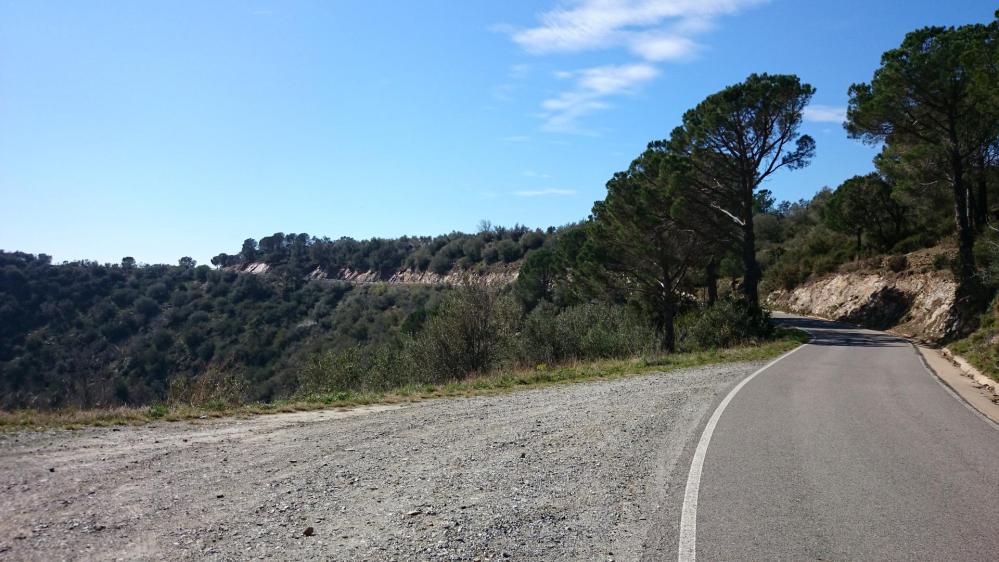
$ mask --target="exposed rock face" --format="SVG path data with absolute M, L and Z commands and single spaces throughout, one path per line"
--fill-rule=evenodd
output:
M 259 274 L 264 274 L 268 272 L 270 268 L 266 263 L 260 262 L 256 262 L 245 265 L 247 266 L 241 270 L 248 273 Z
M 355 271 L 345 268 L 332 275 L 318 267 L 306 277 L 311 280 L 321 280 L 342 281 L 359 284 L 382 283 L 405 285 L 458 285 L 466 279 L 492 287 L 500 287 L 516 281 L 520 264 L 498 265 L 486 272 L 470 272 L 455 270 L 443 275 L 427 271 L 423 272 L 410 270 L 397 272 L 386 278 L 375 271 Z M 244 265 L 239 271 L 256 274 L 267 274 L 270 267 L 261 261 Z
M 330 275 L 318 268 L 309 276 L 313 279 L 322 279 L 341 280 L 356 283 L 373 283 L 382 282 L 392 284 L 430 285 L 458 285 L 467 279 L 489 286 L 500 287 L 516 281 L 518 270 L 515 266 L 481 273 L 460 271 L 452 271 L 443 275 L 428 271 L 423 272 L 410 270 L 396 272 L 387 279 L 383 278 L 375 271 L 362 272 L 343 269 L 335 275 Z
M 901 334 L 931 341 L 941 340 L 958 332 L 960 320 L 954 306 L 957 283 L 948 271 L 909 271 L 894 273 L 889 271 L 837 273 L 809 282 L 790 291 L 777 291 L 769 295 L 768 302 L 773 308 L 858 324 L 878 329 L 891 329 Z

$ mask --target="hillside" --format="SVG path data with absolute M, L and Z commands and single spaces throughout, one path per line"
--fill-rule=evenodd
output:
M 240 255 L 215 257 L 216 270 L 184 257 L 178 265 L 139 265 L 129 257 L 117 265 L 83 261 L 53 265 L 49 256 L 10 252 L 0 254 L 0 408 L 91 406 L 150 402 L 226 392 L 234 385 L 251 400 L 271 400 L 294 391 L 300 366 L 319 352 L 377 345 L 418 330 L 447 287 L 469 277 L 497 287 L 513 280 L 523 256 L 545 245 L 557 230 L 490 228 L 478 233 L 359 241 L 319 239 L 303 234 L 275 235 L 244 243 Z
M 210 260 L 214 266 L 238 271 L 263 272 L 286 277 L 316 278 L 365 282 L 383 281 L 424 283 L 432 284 L 449 275 L 453 277 L 466 273 L 514 272 L 516 263 L 531 252 L 545 245 L 559 232 L 559 228 L 533 229 L 518 225 L 511 228 L 493 226 L 485 221 L 475 235 L 458 232 L 432 237 L 403 237 L 396 239 L 376 238 L 358 241 L 351 238 L 332 239 L 315 237 L 304 233 L 276 233 L 258 240 L 246 239 L 236 254 L 220 253 Z

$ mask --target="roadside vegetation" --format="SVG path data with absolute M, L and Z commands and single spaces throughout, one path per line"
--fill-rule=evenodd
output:
M 668 372 L 707 365 L 768 360 L 786 352 L 807 341 L 807 336 L 801 331 L 786 330 L 764 343 L 704 351 L 661 354 L 645 357 L 568 362 L 558 366 L 537 365 L 533 368 L 500 369 L 490 373 L 445 383 L 408 383 L 399 387 L 380 390 L 347 390 L 304 392 L 294 397 L 270 402 L 244 402 L 239 393 L 223 387 L 211 402 L 199 404 L 180 402 L 159 403 L 149 406 L 120 406 L 109 408 L 68 408 L 52 410 L 22 409 L 11 411 L 0 411 L 0 431 L 39 430 L 54 428 L 74 429 L 89 426 L 110 426 L 206 419 L 221 417 L 262 415 L 383 404 L 402 404 L 442 398 L 466 397 L 497 394 L 530 388 Z
M 40 411 L 101 408 L 166 408 L 165 413 L 280 407 L 284 404 L 339 404 L 371 396 L 405 396 L 405 389 L 473 388 L 477 381 L 507 381 L 505 373 L 528 373 L 539 382 L 582 364 L 644 365 L 746 345 L 771 349 L 777 339 L 760 294 L 794 287 L 815 276 L 875 260 L 894 271 L 905 270 L 905 253 L 941 244 L 953 245 L 955 256 L 934 260 L 933 268 L 952 271 L 959 284 L 959 305 L 969 318 L 985 312 L 996 290 L 999 154 L 999 21 L 983 25 L 923 28 L 909 33 L 898 48 L 886 52 L 870 81 L 851 86 L 845 128 L 850 137 L 882 147 L 872 172 L 820 190 L 811 200 L 777 202 L 764 185 L 771 177 L 808 166 L 816 152 L 816 141 L 800 130 L 815 88 L 793 75 L 754 74 L 705 98 L 688 111 L 665 138 L 656 140 L 608 182 L 606 195 L 580 223 L 545 230 L 482 224 L 477 233 L 359 241 L 280 233 L 244 243 L 238 252 L 213 257 L 214 270 L 183 257 L 177 266 L 79 262 L 54 265 L 48 256 L 0 252 L 0 409 Z M 467 278 L 458 287 L 358 285 L 315 278 L 315 272 L 370 272 L 384 280 L 401 271 L 462 274 Z M 480 276 L 503 268 L 520 271 L 515 284 L 486 288 Z M 974 342 L 987 342 L 981 361 L 995 351 L 994 336 L 984 331 Z M 249 264 L 267 264 L 267 274 L 245 273 Z M 986 313 L 981 330 L 991 330 L 995 320 Z

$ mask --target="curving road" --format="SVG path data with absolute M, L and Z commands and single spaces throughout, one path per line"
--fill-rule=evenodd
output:
M 54 560 L 621 560 L 754 560 L 999 560 L 999 431 L 946 391 L 905 341 L 885 334 L 805 319 L 785 319 L 813 333 L 813 341 L 766 368 L 760 363 L 719 365 L 610 380 L 561 385 L 507 394 L 385 407 L 71 431 L 0 433 L 0 560 Z
M 784 316 L 781 321 L 811 332 L 813 341 L 779 360 L 748 381 L 723 407 L 707 443 L 701 438 L 703 457 L 700 475 L 689 474 L 678 546 L 680 560 L 740 560 L 999 560 L 999 428 L 956 398 L 926 368 L 909 342 L 884 333 L 816 320 Z

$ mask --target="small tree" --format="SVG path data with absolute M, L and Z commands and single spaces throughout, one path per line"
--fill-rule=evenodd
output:
M 531 310 L 541 302 L 553 300 L 554 286 L 556 279 L 559 275 L 560 270 L 556 253 L 552 249 L 542 248 L 530 253 L 521 266 L 514 287 L 514 293 L 527 310 Z
M 599 262 L 612 283 L 616 283 L 650 313 L 666 351 L 675 351 L 675 332 L 674 323 L 680 298 L 680 289 L 698 251 L 696 233 L 676 218 L 680 202 L 673 188 L 653 157 L 647 153 L 632 163 L 628 171 L 616 174 L 607 184 L 608 195 L 604 201 L 595 203 L 592 213 L 592 236 Z
M 509 297 L 501 297 L 486 287 L 467 281 L 446 296 L 440 306 L 426 321 L 422 329 L 413 342 L 413 354 L 417 365 L 426 370 L 428 380 L 436 382 L 463 378 L 472 374 L 488 372 L 499 364 L 508 356 L 517 320 L 522 313 Z
M 825 210 L 825 222 L 831 229 L 855 236 L 857 260 L 861 256 L 863 235 L 867 233 L 879 251 L 887 251 L 902 237 L 905 221 L 905 209 L 893 198 L 891 186 L 875 173 L 865 176 L 856 176 L 845 181 L 830 197 Z
M 252 238 L 248 238 L 243 242 L 239 256 L 245 263 L 247 263 L 255 261 L 257 256 L 257 241 Z
M 220 253 L 212 258 L 211 261 L 212 265 L 213 265 L 220 269 L 228 265 L 231 257 L 225 253 Z

